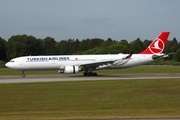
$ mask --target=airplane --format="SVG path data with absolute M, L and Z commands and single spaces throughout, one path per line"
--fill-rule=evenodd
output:
M 85 76 L 97 76 L 97 73 L 92 71 L 95 70 L 108 69 L 108 68 L 112 69 L 127 68 L 145 64 L 152 62 L 152 61 L 168 57 L 168 54 L 164 54 L 163 51 L 165 47 L 170 32 L 161 32 L 155 40 L 143 51 L 137 54 L 125 54 L 121 53 L 117 54 L 111 54 L 91 55 L 61 55 L 41 56 L 27 56 L 19 57 L 12 59 L 4 65 L 7 67 L 18 70 L 22 71 L 22 77 L 25 77 L 25 71 L 32 70 L 58 70 L 59 73 L 72 74 L 73 74 L 77 73 L 81 71 L 86 71 L 82 74 Z

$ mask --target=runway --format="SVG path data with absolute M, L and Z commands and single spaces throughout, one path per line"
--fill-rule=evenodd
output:
M 180 78 L 180 74 L 117 74 L 119 75 L 115 74 L 117 75 L 105 75 L 91 76 L 73 75 L 60 75 L 46 76 L 48 75 L 42 76 L 28 76 L 24 77 L 18 76 L 0 76 L 0 84 L 7 83 L 16 83 L 39 82 L 45 82 L 66 81 L 78 81 L 95 80 L 128 80 L 145 79 L 167 79 L 176 78 Z

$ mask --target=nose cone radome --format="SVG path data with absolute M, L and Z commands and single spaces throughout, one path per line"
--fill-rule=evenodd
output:
M 4 65 L 7 67 L 9 67 L 9 62 Z
M 13 63 L 9 62 L 4 65 L 9 68 L 16 69 L 17 66 Z
M 15 67 L 13 63 L 9 62 L 4 65 L 9 68 L 14 68 Z

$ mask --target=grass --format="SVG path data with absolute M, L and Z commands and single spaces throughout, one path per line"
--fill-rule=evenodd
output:
M 180 117 L 180 95 L 179 97 L 180 89 L 180 79 L 159 79 L 157 80 L 127 80 L 91 81 L 65 82 L 36 83 L 29 83 L 7 84 L 0 84 L 0 119 L 9 120 L 30 119 L 28 120 L 35 119 L 41 120 L 62 119 L 64 118 L 69 119 L 77 119 L 84 118 L 82 119 L 105 118 L 176 118 Z
M 154 73 L 152 74 L 157 73 L 161 74 L 164 73 L 172 73 L 177 74 L 175 73 L 180 73 L 180 66 L 166 66 L 148 65 L 146 66 L 140 66 L 131 68 L 121 69 L 110 69 L 95 71 L 99 74 L 141 74 Z M 25 71 L 25 74 L 28 75 L 62 75 L 64 74 L 60 74 L 56 71 L 58 70 L 46 70 L 44 71 Z M 21 75 L 21 71 L 11 69 L 7 68 L 1 68 L 0 71 L 0 76 L 19 76 Z M 81 73 L 76 73 L 79 74 L 83 74 L 83 72 L 79 72 Z

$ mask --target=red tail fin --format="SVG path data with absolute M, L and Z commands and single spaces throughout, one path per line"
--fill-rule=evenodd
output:
M 148 47 L 143 51 L 138 54 L 161 54 L 163 51 L 165 47 L 168 37 L 170 33 L 171 32 L 162 32 Z

